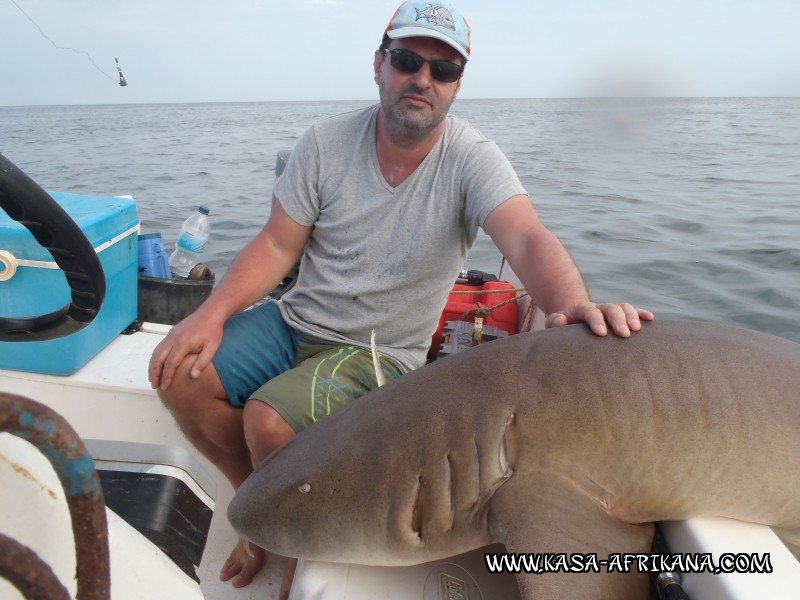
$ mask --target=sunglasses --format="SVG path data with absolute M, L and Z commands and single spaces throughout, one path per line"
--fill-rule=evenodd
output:
M 423 63 L 428 63 L 430 71 L 431 77 L 435 80 L 446 83 L 451 83 L 456 81 L 461 77 L 464 67 L 456 63 L 446 60 L 427 60 L 411 50 L 397 48 L 383 50 L 390 55 L 390 61 L 393 68 L 403 73 L 412 74 L 417 73 L 422 67 Z

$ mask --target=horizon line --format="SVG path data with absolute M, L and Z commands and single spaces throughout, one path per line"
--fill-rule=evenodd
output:
M 150 101 L 134 102 L 113 102 L 50 104 L 0 104 L 0 108 L 74 107 L 85 106 L 131 106 L 166 105 L 228 104 L 307 103 L 347 103 L 360 102 L 379 103 L 378 98 L 364 99 L 324 99 L 302 100 L 217 100 L 195 101 L 172 101 L 154 102 Z M 653 101 L 658 100 L 716 100 L 725 99 L 729 100 L 740 99 L 800 99 L 800 95 L 781 95 L 773 96 L 753 95 L 717 96 L 632 96 L 562 96 L 512 97 L 458 98 L 454 103 L 476 101 L 542 100 L 568 100 L 583 101 L 600 100 L 604 101 L 621 100 Z

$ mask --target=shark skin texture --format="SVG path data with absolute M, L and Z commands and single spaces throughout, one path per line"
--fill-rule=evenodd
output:
M 734 327 L 705 323 L 662 320 L 643 324 L 643 329 L 626 339 L 594 336 L 583 324 L 500 339 L 445 358 L 392 381 L 296 436 L 264 461 L 239 489 L 227 512 L 232 525 L 243 536 L 273 553 L 316 560 L 373 565 L 406 565 L 438 560 L 500 541 L 513 553 L 596 553 L 600 560 L 612 553 L 648 553 L 655 521 L 717 516 L 770 525 L 795 555 L 800 553 L 800 345 L 781 338 Z M 647 574 L 602 572 L 598 573 L 518 574 L 522 599 L 648 598 Z

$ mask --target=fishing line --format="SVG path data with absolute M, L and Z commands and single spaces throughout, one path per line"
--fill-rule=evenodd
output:
M 118 61 L 114 58 L 117 64 L 117 69 L 119 73 L 119 82 L 99 67 L 95 62 L 89 53 L 70 47 L 64 47 L 57 44 L 48 36 L 31 16 L 14 0 L 9 1 L 17 7 L 17 8 L 37 29 L 44 38 L 52 44 L 54 48 L 61 50 L 67 50 L 86 56 L 95 69 L 113 82 L 123 87 L 127 85 L 127 83 L 120 69 Z

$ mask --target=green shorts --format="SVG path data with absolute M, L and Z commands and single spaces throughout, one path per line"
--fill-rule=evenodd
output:
M 277 411 L 297 433 L 378 386 L 371 352 L 361 347 L 306 343 L 301 341 L 298 348 L 294 367 L 275 377 L 251 394 L 250 398 L 265 402 Z M 401 375 L 401 370 L 388 359 L 381 357 L 380 363 L 387 382 Z
M 269 301 L 260 306 L 233 316 L 225 324 L 222 342 L 212 360 L 231 406 L 242 407 L 252 397 L 270 405 L 298 432 L 377 386 L 371 352 L 361 347 L 305 343 L 283 320 L 277 302 Z M 381 365 L 387 381 L 401 375 L 401 369 L 386 358 L 381 358 Z

